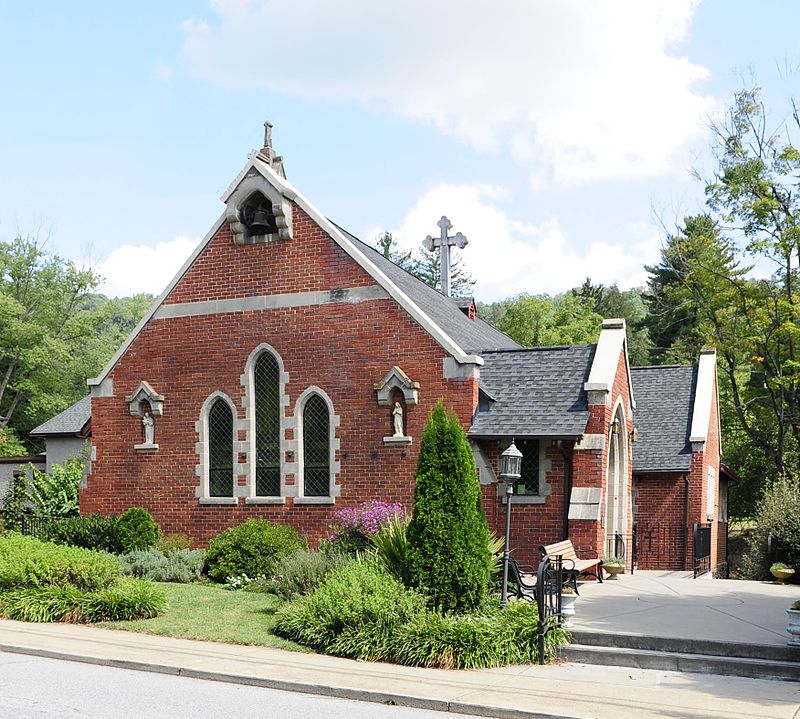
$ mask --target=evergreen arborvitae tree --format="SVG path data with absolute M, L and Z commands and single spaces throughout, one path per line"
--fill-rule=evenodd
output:
M 476 466 L 463 429 L 454 414 L 448 417 L 440 400 L 432 412 L 422 436 L 417 468 L 413 512 L 408 528 L 410 576 L 413 584 L 429 594 L 435 608 L 443 612 L 458 612 L 474 610 L 485 595 L 489 580 L 488 528 L 483 512 Z

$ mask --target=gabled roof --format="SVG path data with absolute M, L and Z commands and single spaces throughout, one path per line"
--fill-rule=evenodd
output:
M 480 375 L 480 388 L 494 399 L 488 408 L 478 412 L 468 433 L 471 437 L 528 436 L 534 437 L 577 438 L 583 436 L 589 417 L 587 393 L 583 386 L 587 380 L 593 363 L 596 345 L 573 345 L 487 352 L 483 354 L 484 362 Z
M 82 433 L 91 418 L 91 396 L 86 396 L 60 413 L 40 425 L 29 433 L 33 436 L 60 435 L 77 435 Z
M 507 335 L 478 318 L 472 320 L 460 309 L 466 299 L 446 297 L 438 291 L 386 258 L 378 251 L 342 229 L 383 272 L 387 277 L 420 307 L 424 307 L 426 312 L 437 325 L 461 347 L 469 353 L 481 353 L 486 350 L 505 349 L 521 349 L 520 345 Z
M 634 421 L 638 436 L 637 441 L 633 443 L 633 473 L 656 472 L 689 472 L 692 452 L 690 433 L 697 382 L 697 366 L 684 366 L 670 365 L 632 368 L 632 374 L 637 400 Z
M 285 179 L 279 176 L 257 152 L 251 152 L 247 163 L 222 196 L 224 202 L 239 184 L 253 169 L 286 198 L 294 202 L 358 264 L 449 354 L 460 363 L 482 365 L 482 357 L 472 353 L 485 347 L 509 347 L 518 346 L 511 339 L 478 320 L 473 321 L 463 316 L 452 300 L 429 288 L 430 292 L 420 289 L 427 286 L 396 266 L 390 261 L 331 222 Z M 227 214 L 223 213 L 158 299 L 100 374 L 87 382 L 92 386 L 99 386 L 105 379 L 158 309 L 225 223 Z M 475 327 L 467 327 L 463 322 L 473 323 Z

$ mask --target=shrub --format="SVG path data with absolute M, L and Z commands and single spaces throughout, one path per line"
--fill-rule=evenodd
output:
M 781 479 L 766 490 L 756 512 L 756 527 L 748 536 L 748 546 L 742 558 L 742 572 L 746 578 L 761 579 L 769 575 L 770 560 L 774 559 L 794 568 L 800 568 L 800 481 Z M 767 558 L 767 541 L 771 534 L 777 550 L 777 556 Z
M 66 518 L 47 523 L 39 536 L 41 539 L 57 543 L 110 552 L 118 552 L 120 548 L 117 532 L 117 518 L 113 516 L 105 516 L 95 514 Z
M 380 501 L 364 502 L 359 508 L 343 508 L 336 511 L 333 516 L 333 522 L 330 526 L 328 538 L 334 548 L 343 552 L 354 555 L 367 549 L 370 545 L 370 538 L 374 535 L 384 526 L 396 517 L 403 516 L 403 506 L 397 502 L 393 504 Z
M 408 526 L 411 583 L 430 595 L 433 606 L 442 611 L 471 611 L 479 605 L 487 590 L 491 558 L 488 553 L 489 534 L 482 508 L 476 466 L 463 429 L 454 414 L 448 418 L 442 405 L 439 401 L 431 414 L 422 436 L 417 468 L 413 514 Z
M 363 560 L 353 560 L 330 574 L 313 594 L 301 598 L 279 610 L 275 628 L 277 633 L 329 653 L 366 660 L 384 660 L 389 658 L 388 642 L 392 632 L 421 612 L 425 611 L 426 598 L 415 591 L 406 588 L 386 571 L 374 563 Z
M 165 535 L 158 544 L 158 548 L 166 555 L 168 555 L 175 551 L 192 549 L 193 539 L 187 535 L 179 533 L 175 533 L 173 534 Z
M 383 568 L 369 561 L 355 560 L 330 574 L 314 594 L 299 599 L 279 610 L 277 615 L 276 632 L 327 653 L 364 660 L 387 661 L 415 666 L 449 668 L 475 668 L 538 662 L 538 616 L 536 606 L 523 602 L 512 602 L 501 612 L 496 605 L 481 615 L 443 615 L 426 608 L 426 598 L 414 590 L 407 589 Z M 557 628 L 549 633 L 545 644 L 546 660 L 553 657 L 557 646 L 566 642 L 569 636 L 565 629 Z
M 206 558 L 209 576 L 219 582 L 224 582 L 226 578 L 246 574 L 253 576 L 260 574 L 271 576 L 276 563 L 280 559 L 305 546 L 305 542 L 292 526 L 272 524 L 266 520 L 250 519 L 217 535 L 209 543 Z
M 36 468 L 31 464 L 27 465 L 32 477 L 30 482 L 26 483 L 26 488 L 23 494 L 25 500 L 33 505 L 34 514 L 41 516 L 56 517 L 76 516 L 79 512 L 78 503 L 79 487 L 83 476 L 85 465 L 85 457 L 76 456 L 68 459 L 62 464 L 52 465 L 49 474 Z
M 0 537 L 0 590 L 20 588 L 34 588 L 71 585 L 80 589 L 93 590 L 107 587 L 119 574 L 119 567 L 115 558 L 107 554 L 75 547 L 61 546 L 13 533 Z
M 291 555 L 282 559 L 276 564 L 270 584 L 271 591 L 283 599 L 287 600 L 312 593 L 321 583 L 329 573 L 340 567 L 348 560 L 343 553 L 314 551 L 302 549 Z
M 145 508 L 135 507 L 125 511 L 118 519 L 116 529 L 120 551 L 126 553 L 136 550 L 142 550 L 154 547 L 161 541 L 163 535 L 159 526 Z
M 4 593 L 0 599 L 0 613 L 7 618 L 32 622 L 93 622 L 152 618 L 166 609 L 166 598 L 163 591 L 150 582 L 122 577 L 106 587 L 96 591 L 85 591 L 72 586 L 53 586 L 21 588 Z
M 205 552 L 201 550 L 191 550 L 185 549 L 175 550 L 168 555 L 159 550 L 138 550 L 119 556 L 120 570 L 125 574 L 157 582 L 170 582 L 189 583 L 200 577 L 205 561 Z

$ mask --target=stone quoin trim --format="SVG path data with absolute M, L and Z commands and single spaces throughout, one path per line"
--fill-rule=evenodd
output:
M 340 471 L 340 462 L 335 458 L 340 446 L 340 441 L 336 435 L 337 429 L 340 424 L 340 418 L 335 412 L 333 404 L 326 392 L 317 386 L 312 386 L 305 389 L 295 402 L 294 423 L 295 443 L 287 443 L 288 446 L 295 445 L 294 455 L 295 463 L 287 463 L 287 471 L 294 473 L 297 496 L 293 499 L 295 504 L 333 504 L 340 493 L 340 486 L 336 484 L 336 479 Z M 328 408 L 329 430 L 329 496 L 304 496 L 304 472 L 303 423 L 305 407 L 309 399 L 314 395 L 318 396 L 324 401 Z
M 207 397 L 202 406 L 199 419 L 195 426 L 199 439 L 195 446 L 198 462 L 195 469 L 199 484 L 195 492 L 200 504 L 238 504 L 238 496 L 246 495 L 247 487 L 239 487 L 237 482 L 239 471 L 239 466 L 237 460 L 239 452 L 246 451 L 246 443 L 237 441 L 238 432 L 246 428 L 245 423 L 240 420 L 234 403 L 228 395 L 220 391 L 216 391 Z M 228 404 L 232 413 L 233 423 L 232 461 L 233 475 L 232 479 L 233 493 L 231 497 L 211 497 L 209 486 L 210 460 L 209 453 L 209 429 L 208 424 L 209 412 L 217 399 L 221 399 Z
M 245 502 L 249 504 L 284 504 L 287 492 L 286 477 L 287 473 L 285 457 L 286 451 L 286 430 L 292 427 L 291 419 L 286 417 L 286 409 L 289 404 L 289 398 L 285 391 L 286 385 L 289 381 L 289 374 L 285 372 L 283 360 L 275 348 L 266 343 L 261 343 L 251 353 L 245 365 L 245 371 L 240 377 L 240 382 L 244 389 L 242 401 L 247 429 L 245 444 L 247 461 L 241 468 L 248 478 L 248 492 Z M 254 372 L 257 361 L 264 353 L 269 353 L 276 359 L 279 369 L 280 455 L 280 496 L 261 497 L 257 496 L 256 475 L 257 459 L 256 434 L 255 379 Z

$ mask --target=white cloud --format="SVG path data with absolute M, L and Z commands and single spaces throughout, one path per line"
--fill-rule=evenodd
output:
M 154 71 L 155 77 L 163 82 L 169 82 L 172 78 L 174 73 L 173 68 L 162 61 L 160 59 L 156 64 Z
M 410 249 L 418 247 L 422 238 L 437 231 L 435 223 L 443 212 L 454 221 L 453 232 L 462 231 L 470 242 L 462 252 L 465 265 L 476 280 L 475 296 L 484 301 L 501 299 L 520 292 L 556 294 L 577 286 L 587 277 L 604 284 L 618 283 L 622 290 L 643 285 L 647 279 L 642 265 L 658 261 L 660 242 L 656 229 L 643 225 L 628 227 L 628 242 L 594 242 L 582 250 L 577 249 L 565 234 L 557 218 L 553 217 L 537 224 L 513 219 L 491 202 L 504 196 L 501 188 L 463 185 L 442 185 L 429 190 L 408 213 L 399 227 L 392 231 L 401 246 Z
M 188 258 L 197 245 L 197 241 L 182 235 L 171 241 L 159 243 L 154 247 L 146 245 L 124 245 L 112 251 L 107 258 L 95 268 L 105 279 L 98 291 L 110 297 L 122 297 L 144 292 L 159 295 Z
M 687 38 L 697 0 L 510 0 L 492 5 L 476 0 L 411 0 L 386 4 L 371 0 L 212 0 L 216 21 L 185 21 L 183 50 L 198 75 L 226 87 L 261 88 L 308 98 L 351 101 L 387 107 L 400 116 L 433 124 L 443 132 L 484 151 L 507 150 L 531 169 L 533 181 L 566 185 L 606 178 L 654 176 L 684 166 L 680 157 L 687 144 L 705 135 L 705 119 L 717 103 L 696 88 L 709 70 L 679 55 L 679 43 Z

